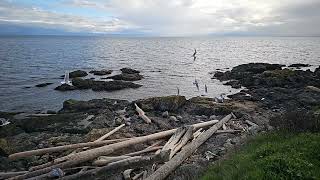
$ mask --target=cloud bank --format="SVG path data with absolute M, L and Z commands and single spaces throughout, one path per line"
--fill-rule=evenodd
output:
M 100 0 L 60 0 L 53 3 L 48 2 L 44 5 L 35 3 L 31 4 L 26 1 L 20 0 L 4 0 L 0 2 L 0 24 L 12 24 L 33 27 L 57 29 L 69 32 L 108 33 L 137 32 L 148 35 L 169 36 L 221 35 L 226 34 L 249 35 L 293 36 L 320 36 L 320 0 L 214 0 L 173 0 L 169 1 L 157 0 L 110 0 L 106 1 Z

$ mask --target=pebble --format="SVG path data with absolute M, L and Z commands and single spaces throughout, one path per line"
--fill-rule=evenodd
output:
M 169 117 L 169 115 L 168 111 L 166 111 L 162 113 L 162 117 L 165 118 Z

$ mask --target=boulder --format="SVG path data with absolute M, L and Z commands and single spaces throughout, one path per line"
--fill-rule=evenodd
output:
M 81 70 L 75 70 L 77 71 L 73 71 L 69 73 L 69 76 L 70 78 L 83 77 L 87 76 L 89 74 L 85 71 Z
M 110 70 L 93 70 L 89 72 L 89 73 L 99 76 L 107 75 L 112 73 L 114 71 Z
M 131 74 L 140 73 L 140 71 L 129 68 L 123 68 L 119 70 L 123 73 Z
M 35 87 L 44 87 L 52 84 L 54 83 L 43 83 L 35 85 Z
M 116 80 L 131 81 L 137 81 L 143 79 L 143 76 L 137 73 L 133 73 L 131 74 L 127 73 L 124 73 L 120 74 L 112 76 L 105 78 L 102 79 L 112 79 Z
M 149 111 L 153 110 L 160 111 L 176 111 L 184 105 L 187 101 L 185 97 L 183 96 L 179 96 L 174 95 L 174 96 L 155 97 L 139 100 L 138 100 L 132 103 L 136 103 L 145 111 Z
M 237 80 L 231 80 L 223 84 L 226 85 L 230 85 L 232 88 L 239 89 L 241 88 L 241 83 Z
M 56 87 L 54 90 L 63 91 L 68 91 L 74 90 L 78 89 L 74 86 L 71 86 L 67 84 L 63 84 L 61 85 Z

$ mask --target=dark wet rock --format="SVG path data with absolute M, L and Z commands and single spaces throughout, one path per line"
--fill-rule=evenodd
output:
M 107 75 L 112 73 L 112 70 L 92 70 L 94 71 L 90 71 L 89 73 L 99 76 Z
M 309 67 L 312 65 L 300 63 L 295 63 L 297 64 L 292 64 L 287 67 L 291 67 L 298 68 L 305 67 Z
M 224 115 L 228 114 L 232 112 L 232 108 L 227 104 L 218 103 L 214 103 L 213 104 L 214 100 L 213 98 L 199 97 L 196 97 L 189 99 L 184 110 L 188 113 L 190 114 L 202 116 L 203 115 L 209 116 L 214 115 Z
M 110 109 L 115 111 L 117 110 L 121 110 L 128 106 L 129 104 L 129 102 L 125 100 L 105 99 L 95 99 L 87 101 L 81 101 L 70 99 L 65 101 L 64 100 L 63 107 L 59 112 L 61 113 L 72 112 L 80 112 L 97 113 L 102 109 Z
M 123 68 L 119 70 L 123 73 L 132 74 L 140 73 L 140 71 L 129 68 Z
M 112 91 L 124 89 L 129 88 L 138 88 L 142 86 L 143 85 L 136 84 L 131 82 L 119 81 L 118 80 L 114 81 L 96 81 L 89 79 L 85 79 L 75 78 L 72 82 L 74 86 L 78 89 L 91 89 L 94 91 Z
M 317 69 L 316 67 L 314 74 L 319 78 L 320 78 L 320 65 Z
M 250 64 L 245 64 L 239 65 L 235 67 L 231 70 L 232 76 L 237 76 L 237 75 L 241 76 L 244 74 L 248 74 L 246 73 L 253 74 L 257 74 L 261 73 L 265 71 L 280 70 L 281 70 L 284 65 L 277 64 L 259 63 L 248 63 Z
M 35 87 L 44 87 L 52 84 L 54 83 L 43 83 L 35 85 Z
M 69 75 L 70 78 L 83 77 L 87 76 L 89 74 L 85 71 L 81 70 L 75 70 L 77 71 L 70 72 Z
M 56 114 L 58 112 L 51 110 L 47 110 L 47 112 L 45 113 L 50 114 Z
M 153 110 L 160 111 L 176 111 L 186 103 L 186 98 L 183 96 L 167 96 L 163 97 L 155 97 L 144 99 L 138 100 L 134 102 L 138 104 L 140 108 L 141 108 L 145 111 L 149 111 Z
M 143 79 L 143 76 L 137 73 L 124 73 L 120 74 L 112 76 L 105 78 L 102 79 L 112 79 L 116 80 L 131 81 L 137 81 Z
M 67 84 L 63 84 L 61 85 L 56 87 L 54 90 L 63 91 L 68 91 L 74 90 L 78 89 L 74 86 L 72 86 Z
M 237 80 L 231 80 L 223 84 L 226 85 L 230 85 L 232 88 L 239 89 L 241 88 L 241 83 Z

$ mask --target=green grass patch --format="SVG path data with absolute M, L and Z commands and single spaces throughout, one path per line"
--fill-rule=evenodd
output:
M 289 179 L 320 179 L 320 133 L 314 133 L 287 134 L 277 133 L 270 133 L 268 134 L 260 135 L 251 140 L 239 150 L 232 153 L 232 154 L 228 159 L 218 162 L 210 167 L 202 178 L 202 180 L 217 180 L 221 179 L 225 180 L 242 179 L 264 179 L 268 180 Z

